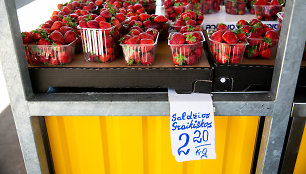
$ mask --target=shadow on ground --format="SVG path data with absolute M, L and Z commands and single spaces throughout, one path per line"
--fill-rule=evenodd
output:
M 1 113 L 0 114 L 0 174 L 26 174 L 26 172 L 19 143 L 15 126 L 12 113 L 10 106 L 9 106 Z

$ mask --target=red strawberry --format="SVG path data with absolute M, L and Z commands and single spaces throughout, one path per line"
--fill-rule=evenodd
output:
M 258 52 L 257 46 L 248 46 L 246 49 L 246 53 L 247 57 L 252 58 L 257 57 L 259 54 L 259 50 Z
M 143 13 L 139 15 L 140 22 L 141 20 L 142 22 L 150 20 L 151 16 L 148 14 Z
M 95 3 L 96 6 L 101 7 L 103 3 L 103 0 L 96 0 Z M 75 2 L 76 2 L 76 1 L 75 0 Z
M 63 23 L 59 21 L 55 21 L 52 26 L 51 29 L 52 30 L 59 30 L 63 25 Z
M 266 5 L 267 4 L 266 0 L 257 0 L 255 3 L 255 5 Z
M 228 62 L 229 58 L 229 56 L 225 54 L 220 54 L 222 53 L 216 55 L 216 61 L 222 64 L 224 64 Z
M 130 31 L 134 29 L 138 30 L 140 33 L 144 32 L 141 28 L 137 26 L 134 26 L 130 28 Z
M 131 36 L 130 35 L 126 35 L 124 36 L 118 41 L 124 44 L 127 44 L 127 40 L 131 38 Z
M 172 6 L 173 5 L 173 1 L 171 0 L 165 0 L 164 3 L 165 8 L 168 8 Z
M 262 50 L 259 52 L 259 56 L 263 58 L 269 58 L 267 59 L 271 58 L 272 55 L 271 48 L 267 48 L 269 49 Z
M 184 21 L 180 19 L 176 20 L 176 21 L 174 25 L 174 29 L 176 30 L 180 30 L 182 26 L 183 27 L 185 25 Z
M 239 43 L 237 44 L 232 46 L 232 54 L 235 55 L 243 55 L 245 49 L 245 45 L 243 43 Z
M 279 35 L 277 31 L 273 30 L 269 31 L 268 30 L 265 34 L 265 37 L 270 38 L 272 42 L 272 46 L 276 45 L 279 39 Z
M 143 26 L 147 28 L 152 26 L 154 24 L 150 21 L 144 21 L 143 24 Z
M 280 5 L 280 3 L 276 0 L 272 0 L 270 3 L 270 5 Z
M 154 22 L 157 23 L 164 23 L 168 21 L 168 20 L 165 16 L 161 15 L 158 16 L 157 15 L 154 19 Z
M 230 59 L 229 60 L 230 63 L 232 64 L 236 64 L 241 62 L 241 60 L 242 56 L 240 55 L 231 55 Z
M 110 61 L 111 55 L 109 54 L 105 54 L 103 55 L 99 55 L 99 61 L 103 62 L 104 63 L 108 61 L 109 59 Z
M 255 33 L 251 32 L 249 35 L 247 40 L 248 40 L 250 46 L 252 46 L 260 44 L 262 39 L 264 39 L 262 37 Z
M 186 39 L 184 35 L 179 33 L 174 33 L 176 34 L 173 34 L 170 40 L 170 44 L 176 45 L 180 45 L 185 43 L 185 39 Z
M 66 32 L 64 36 L 65 43 L 68 44 L 76 40 L 77 35 L 74 31 L 70 30 Z
M 58 65 L 59 64 L 59 60 L 56 58 L 50 58 L 49 63 L 51 65 Z
M 189 25 L 195 27 L 196 25 L 196 21 L 194 20 L 188 20 L 187 22 L 186 20 L 186 25 Z
M 98 22 L 99 23 L 102 21 L 106 22 L 106 19 L 105 18 L 101 16 L 97 16 L 94 20 Z
M 226 31 L 222 36 L 222 38 L 226 43 L 231 44 L 236 44 L 238 41 L 238 39 L 236 35 L 231 31 Z
M 106 47 L 112 47 L 114 43 L 114 39 L 110 36 L 105 36 L 103 42 L 103 46 Z
M 118 21 L 119 19 L 119 22 L 123 22 L 125 19 L 125 15 L 121 13 L 116 13 L 115 17 Z
M 67 26 L 63 26 L 60 28 L 60 32 L 63 34 L 64 34 L 68 31 L 73 30 L 73 28 Z
M 177 15 L 181 14 L 184 10 L 183 4 L 181 3 L 175 3 L 173 9 Z
M 249 25 L 249 23 L 247 21 L 243 20 L 239 20 L 236 24 L 237 28 L 240 28 L 245 25 Z
M 151 35 L 147 33 L 142 33 L 140 34 L 139 35 L 140 39 L 150 39 L 154 41 L 155 40 L 154 36 Z
M 222 38 L 223 32 L 221 30 L 217 30 L 219 31 L 216 31 L 211 35 L 210 39 L 214 41 L 221 42 L 222 42 Z
M 31 32 L 22 32 L 21 34 L 22 36 L 23 44 L 27 44 L 31 43 L 34 39 L 33 33 Z
M 228 28 L 225 24 L 221 23 L 218 23 L 217 25 L 217 29 L 215 30 L 228 30 Z
M 158 34 L 159 33 L 157 29 L 152 28 L 148 28 L 146 31 L 146 33 L 150 34 L 151 35 L 155 37 L 153 38 L 156 38 Z
M 69 53 L 65 51 L 61 52 L 59 52 L 58 55 L 58 59 L 61 65 L 62 64 L 66 64 L 70 62 L 71 62 L 71 57 Z
M 101 11 L 100 15 L 106 19 L 110 19 L 112 16 L 112 14 L 107 10 L 103 10 L 105 11 Z
M 134 36 L 138 36 L 140 33 L 140 31 L 136 29 L 132 29 L 129 33 L 132 37 Z
M 51 37 L 49 38 L 55 42 L 58 42 L 62 44 L 64 44 L 64 39 L 63 35 L 58 31 L 56 30 L 52 32 L 49 37 Z
M 83 28 L 88 28 L 87 23 L 86 21 L 80 21 L 79 24 L 80 27 Z
M 146 52 L 148 53 L 143 54 L 140 58 L 142 64 L 145 65 L 152 65 L 154 60 L 154 57 L 150 54 L 152 53 Z
M 180 66 L 184 64 L 187 60 L 187 57 L 182 55 L 178 53 L 174 53 L 172 57 L 172 60 L 175 65 L 180 65 Z
M 204 50 L 200 47 L 198 47 L 194 49 L 194 53 L 198 59 L 200 59 L 202 55 L 203 51 L 201 50 Z
M 52 15 L 50 18 L 52 22 L 58 21 L 61 20 L 59 16 L 57 15 Z
M 192 65 L 196 63 L 197 63 L 198 59 L 197 58 L 194 54 L 192 54 L 188 56 L 186 62 L 187 65 Z
M 127 44 L 139 44 L 140 39 L 139 36 L 135 36 L 127 40 Z
M 191 47 L 187 45 L 183 45 L 185 46 L 180 47 L 178 50 L 181 55 L 185 56 L 189 56 L 191 53 Z
M 259 23 L 260 26 L 263 27 L 263 25 L 261 21 L 257 19 L 253 19 L 249 22 L 250 26 L 253 26 Z
M 143 7 L 142 4 L 138 3 L 134 5 L 134 10 L 137 10 L 142 8 Z
M 42 38 L 42 40 L 41 38 L 38 42 L 38 45 L 51 45 L 51 42 L 47 40 Z
M 240 29 L 236 29 L 235 32 L 236 33 L 239 40 L 240 41 L 245 41 L 247 37 L 246 33 L 241 29 L 243 28 L 238 28 Z
M 251 32 L 252 28 L 251 26 L 245 25 L 240 28 L 247 34 L 249 34 Z
M 141 8 L 137 10 L 136 11 L 137 14 L 145 13 L 145 8 Z
M 87 22 L 87 26 L 90 28 L 99 28 L 99 23 L 95 20 L 90 20 Z

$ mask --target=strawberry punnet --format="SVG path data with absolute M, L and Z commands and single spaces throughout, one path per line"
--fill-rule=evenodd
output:
M 182 33 L 196 31 L 201 31 L 201 25 L 203 22 L 204 18 L 203 14 L 199 12 L 188 11 L 183 13 L 177 18 L 177 19 L 174 24 L 174 29 Z
M 154 29 L 150 28 L 145 31 L 140 31 L 136 29 L 132 29 L 128 34 L 124 36 L 120 39 L 125 59 L 126 64 L 129 65 L 137 64 L 148 65 L 152 65 L 154 60 L 155 50 L 156 44 L 158 37 L 158 31 Z M 135 34 L 136 31 L 139 34 Z M 135 35 L 132 34 L 134 33 Z
M 191 65 L 197 63 L 201 58 L 203 51 L 202 52 L 203 46 L 203 42 L 204 38 L 202 32 L 188 32 L 183 34 L 179 33 L 171 33 L 169 36 L 168 44 L 170 45 L 172 52 L 172 60 L 175 65 L 180 65 L 178 66 L 185 65 Z

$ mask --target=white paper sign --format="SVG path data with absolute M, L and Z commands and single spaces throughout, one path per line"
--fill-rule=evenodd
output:
M 197 93 L 189 94 L 178 94 L 173 90 L 169 89 L 168 93 L 170 104 L 170 125 L 171 141 L 172 153 L 175 157 L 176 161 L 180 162 L 193 160 L 210 159 L 216 159 L 215 142 L 214 112 L 213 108 L 212 101 L 210 94 L 201 94 Z

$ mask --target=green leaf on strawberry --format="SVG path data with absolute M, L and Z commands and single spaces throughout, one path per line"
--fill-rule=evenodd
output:
M 181 65 L 179 66 L 183 65 L 184 61 L 187 61 L 188 60 L 186 56 L 184 56 L 181 54 L 176 54 L 178 55 L 173 58 L 177 61 L 178 65 Z
M 188 43 L 192 43 L 196 42 L 196 37 L 191 34 L 187 34 L 186 36 L 186 40 Z

